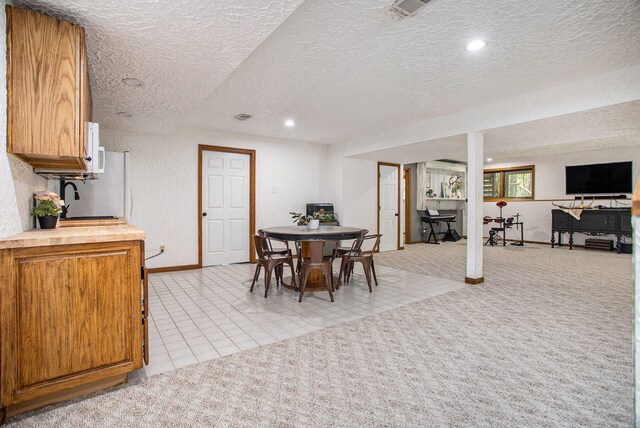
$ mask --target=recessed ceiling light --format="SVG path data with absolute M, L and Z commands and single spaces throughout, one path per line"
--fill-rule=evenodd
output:
M 135 87 L 139 87 L 144 85 L 144 82 L 138 79 L 132 78 L 124 78 L 123 80 L 122 78 L 122 83 L 128 86 Z
M 479 39 L 474 39 L 476 40 L 473 40 L 467 44 L 467 50 L 472 51 L 477 51 L 483 49 L 485 46 L 485 42 Z
M 486 161 L 489 162 L 493 161 L 493 159 L 491 158 L 487 158 Z
M 125 112 L 117 112 L 116 114 L 121 117 L 124 117 L 129 118 L 133 116 L 131 113 Z
M 292 119 L 287 119 L 284 123 L 286 124 L 284 125 L 288 127 L 292 127 L 296 124 L 295 123 Z

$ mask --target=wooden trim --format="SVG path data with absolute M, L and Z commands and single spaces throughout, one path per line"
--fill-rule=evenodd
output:
M 230 153 L 244 154 L 250 156 L 250 195 L 249 238 L 250 263 L 256 263 L 253 235 L 255 234 L 255 202 L 256 198 L 255 194 L 256 170 L 255 165 L 256 151 L 251 149 L 242 149 L 219 146 L 205 145 L 198 145 L 198 210 L 197 214 L 198 218 L 198 261 L 197 268 L 202 268 L 202 155 L 203 151 L 212 151 Z
M 127 373 L 124 373 L 91 382 L 77 387 L 62 391 L 48 394 L 47 395 L 11 405 L 6 408 L 6 415 L 10 417 L 60 402 L 69 400 L 80 396 L 84 396 L 114 386 L 127 383 L 128 379 Z M 2 418 L 0 418 L 1 423 Z
M 147 271 L 149 273 L 157 273 L 168 272 L 188 270 L 198 269 L 202 267 L 197 264 L 192 264 L 190 265 L 183 265 L 169 266 L 152 268 L 148 268 Z
M 377 162 L 377 172 L 378 170 L 377 179 L 377 233 L 380 234 L 380 177 L 381 179 L 380 168 L 382 166 L 386 166 L 397 167 L 398 173 L 397 175 L 398 179 L 398 187 L 397 210 L 398 214 L 397 229 L 397 250 L 404 249 L 401 246 L 401 236 L 400 217 L 399 217 L 401 205 L 401 188 L 402 184 L 401 165 L 392 163 L 382 162 Z
M 520 166 L 501 168 L 484 169 L 482 174 L 489 173 L 500 173 L 500 197 L 492 198 L 483 198 L 483 202 L 514 201 L 514 202 L 521 201 L 535 201 L 535 165 L 523 165 L 525 166 Z M 505 172 L 522 171 L 527 171 L 531 169 L 532 176 L 531 197 L 525 198 L 516 198 L 504 197 L 505 187 Z
M 479 284 L 484 282 L 484 277 L 476 278 L 465 277 L 465 283 L 475 285 L 475 284 Z
M 7 45 L 6 50 L 6 72 L 7 110 L 7 152 L 12 154 L 13 150 L 12 144 L 13 138 L 13 108 L 12 104 L 13 96 L 12 91 L 13 87 L 12 82 L 13 77 L 12 68 L 12 8 L 8 5 L 5 6 L 6 20 L 6 30 L 7 28 L 6 41 Z
M 525 165 L 521 166 L 509 167 L 502 168 L 498 168 L 484 169 L 483 172 L 486 173 L 501 172 L 506 171 L 510 171 L 525 170 L 532 169 L 536 166 L 534 165 Z
M 640 216 L 640 179 L 639 179 L 636 185 L 635 191 L 632 197 L 632 215 L 635 216 Z
M 404 243 L 406 244 L 412 242 L 411 231 L 411 169 L 406 167 L 404 169 L 405 193 L 405 230 Z

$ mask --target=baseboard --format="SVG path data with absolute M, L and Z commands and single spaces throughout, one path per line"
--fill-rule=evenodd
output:
M 185 265 L 171 266 L 152 268 L 148 268 L 148 273 L 157 273 L 168 272 L 188 270 L 199 269 L 199 267 L 196 263 L 191 265 Z
M 474 285 L 475 284 L 479 284 L 484 282 L 484 277 L 477 278 L 473 278 L 465 277 L 465 283 Z

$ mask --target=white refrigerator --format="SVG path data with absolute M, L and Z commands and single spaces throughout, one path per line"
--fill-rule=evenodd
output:
M 131 220 L 132 208 L 130 173 L 130 152 L 120 152 L 106 151 L 105 156 L 105 170 L 97 180 L 74 181 L 78 188 L 80 200 L 74 200 L 72 188 L 66 187 L 66 202 L 69 206 L 67 217 L 100 216 L 114 216 Z

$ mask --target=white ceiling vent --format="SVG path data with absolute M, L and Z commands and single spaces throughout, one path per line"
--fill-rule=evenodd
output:
M 414 15 L 417 11 L 427 4 L 430 0 L 396 0 L 396 2 L 391 6 L 391 10 L 400 16 L 405 17 Z
M 240 121 L 244 121 L 249 119 L 253 117 L 252 115 L 246 114 L 238 114 L 238 115 L 234 117 L 236 119 Z

